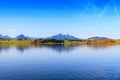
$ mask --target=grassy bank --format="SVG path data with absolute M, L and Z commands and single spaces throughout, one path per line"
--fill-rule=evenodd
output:
M 50 45 L 59 44 L 63 44 L 67 46 L 68 45 L 120 45 L 120 40 L 89 40 L 77 41 L 63 40 L 48 39 L 40 39 L 36 40 L 0 40 L 0 45 L 4 44 L 15 45 L 35 45 L 35 44 L 39 45 L 46 44 Z
M 18 44 L 22 45 L 23 43 L 23 45 L 26 44 L 32 44 L 33 40 L 0 40 L 0 44 L 13 44 L 17 45 Z

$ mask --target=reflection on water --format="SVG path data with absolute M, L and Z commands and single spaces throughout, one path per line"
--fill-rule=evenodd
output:
M 0 45 L 0 52 L 4 50 L 4 51 L 8 51 L 11 47 L 15 47 L 17 51 L 18 50 L 20 53 L 24 53 L 24 51 L 30 49 L 32 47 L 40 48 L 45 47 L 51 49 L 60 53 L 65 52 L 69 52 L 73 50 L 78 47 L 87 47 L 93 49 L 104 49 L 114 46 L 112 45 L 98 45 L 100 46 L 96 45 L 67 45 L 67 46 L 59 44 L 60 45 Z
M 94 45 L 73 45 L 48 45 L 0 45 L 0 80 L 119 80 L 120 78 L 120 47 L 118 46 L 114 46 L 100 45 L 102 46 Z M 21 55 L 17 54 L 19 53 L 24 53 Z
M 22 53 L 27 49 L 28 49 L 32 46 L 30 44 L 29 46 L 23 45 L 0 45 L 0 52 L 4 51 L 8 51 L 9 49 L 15 47 L 13 48 L 17 48 L 15 49 Z
M 25 45 L 22 46 L 18 45 L 20 46 L 15 46 L 18 51 L 22 53 L 24 53 L 24 51 L 29 49 L 33 46 L 23 46 Z
M 60 44 L 58 45 L 0 45 L 0 52 L 4 50 L 4 51 L 8 51 L 11 47 L 15 47 L 17 51 L 18 50 L 20 53 L 24 53 L 24 51 L 29 49 L 33 47 L 40 48 L 44 47 L 47 48 L 51 49 L 60 53 L 65 52 L 69 52 L 73 50 L 75 50 L 73 49 L 80 47 L 78 48 L 83 47 L 87 47 L 93 49 L 97 49 L 95 50 L 100 49 L 104 49 L 114 46 L 112 45 L 98 45 L 100 46 L 96 45 L 69 45 L 65 46 L 65 45 Z
M 10 49 L 10 45 L 5 46 L 1 46 L 0 44 L 0 52 L 4 51 L 2 50 L 8 51 Z
M 69 45 L 71 46 L 58 45 L 43 45 L 39 46 L 41 45 L 37 46 L 39 45 L 35 46 L 36 47 L 45 47 L 51 49 L 60 53 L 65 52 L 69 52 L 76 48 L 77 47 L 79 46 L 75 46 Z

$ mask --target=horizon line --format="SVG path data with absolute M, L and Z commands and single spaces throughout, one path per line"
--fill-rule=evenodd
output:
M 80 39 L 86 39 L 96 37 L 104 37 L 110 39 L 120 39 L 120 38 L 112 38 L 105 36 L 98 36 L 98 35 L 85 38 L 83 38 L 77 37 L 73 35 L 66 33 L 68 34 L 63 33 L 60 33 L 46 37 L 39 37 L 41 36 L 37 37 L 31 36 L 23 34 L 19 34 L 14 37 L 8 36 L 10 35 L 6 35 L 0 34 L 0 35 L 4 37 L 7 36 L 11 38 L 16 38 L 18 36 L 22 35 L 26 37 L 37 38 L 42 38 L 40 39 L 45 38 L 52 37 L 53 36 L 62 34 L 60 35 L 67 35 L 65 36 L 69 35 Z

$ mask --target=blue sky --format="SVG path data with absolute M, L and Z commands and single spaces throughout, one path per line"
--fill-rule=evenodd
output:
M 60 33 L 73 35 L 77 37 L 83 38 L 87 38 L 93 36 L 104 36 L 112 38 L 120 38 L 120 0 L 0 0 L 0 33 L 4 35 L 8 35 L 12 37 L 14 37 L 19 34 L 23 34 L 31 36 L 40 37 L 45 37 Z

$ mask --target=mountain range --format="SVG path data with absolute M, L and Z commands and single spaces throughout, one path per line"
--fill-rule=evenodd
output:
M 50 39 L 63 40 L 84 40 L 79 38 L 78 38 L 68 34 L 56 34 L 58 35 L 54 35 L 46 38 L 44 39 Z M 22 34 L 19 35 L 14 38 L 12 38 L 6 35 L 4 36 L 0 34 L 0 39 L 22 39 L 20 40 L 26 39 L 30 39 L 31 40 L 36 39 L 38 38 L 34 38 L 32 37 L 26 36 Z M 110 38 L 102 37 L 91 37 L 86 40 L 105 40 Z
M 6 35 L 4 36 L 0 34 L 0 39 L 10 39 L 10 37 Z
M 25 36 L 22 34 L 19 35 L 14 38 L 12 38 L 6 35 L 4 36 L 0 34 L 0 39 L 30 39 L 30 40 L 34 38 L 27 36 Z

